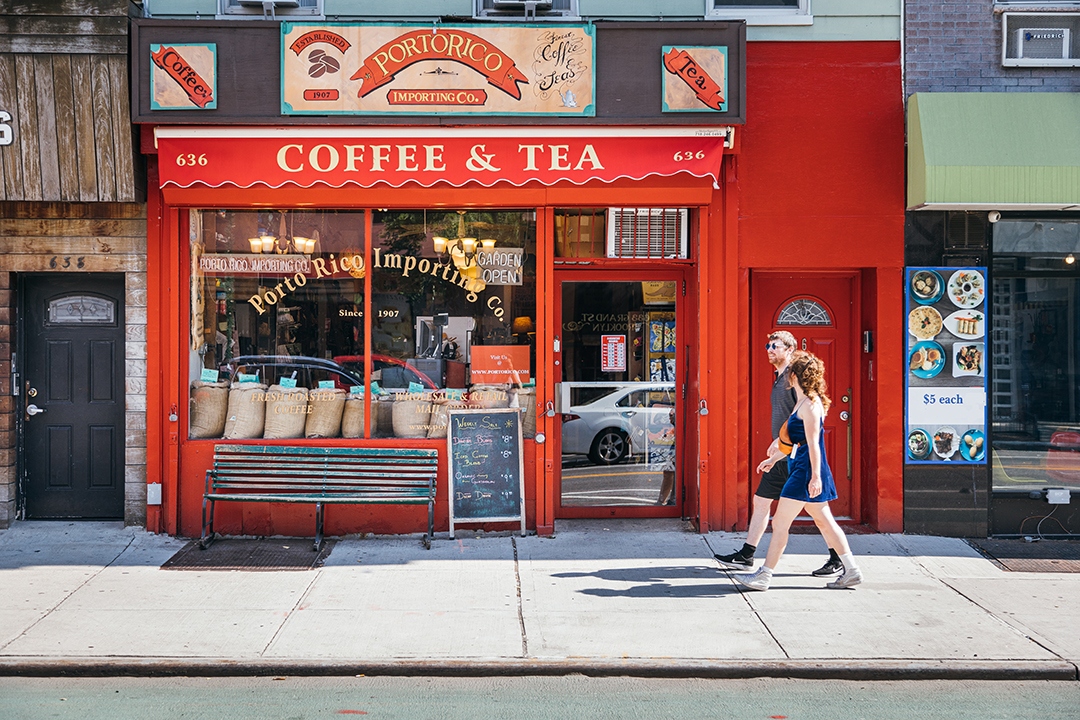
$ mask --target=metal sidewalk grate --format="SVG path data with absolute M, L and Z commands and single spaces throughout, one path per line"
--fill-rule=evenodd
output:
M 1080 542 L 1053 540 L 1043 540 L 1035 542 L 1027 542 L 1021 539 L 1000 540 L 968 540 L 967 542 L 1006 570 L 1014 572 L 1059 573 L 1080 573 Z
M 326 539 L 320 552 L 314 552 L 311 538 L 293 538 L 251 539 L 240 538 L 236 539 L 217 539 L 207 550 L 199 550 L 197 541 L 191 541 L 160 567 L 164 570 L 239 571 L 289 571 L 314 569 L 321 566 L 332 550 L 336 541 Z

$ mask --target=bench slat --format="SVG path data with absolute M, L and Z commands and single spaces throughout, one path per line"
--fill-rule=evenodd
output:
M 362 457 L 366 456 L 377 457 L 396 458 L 405 460 L 415 458 L 437 458 L 439 452 L 434 449 L 400 448 L 358 448 L 341 446 L 333 447 L 298 446 L 222 445 L 215 447 L 215 455 L 247 454 L 258 455 L 271 455 L 279 457 L 290 456 L 335 456 Z

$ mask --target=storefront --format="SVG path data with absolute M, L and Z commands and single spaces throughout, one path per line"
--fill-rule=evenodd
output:
M 38 21 L 26 22 L 26 6 L 5 5 L 0 12 L 5 31 L 0 40 L 0 396 L 0 530 L 18 519 L 86 518 L 120 520 L 135 526 L 146 522 L 145 361 L 146 246 L 145 179 L 128 111 L 127 2 L 101 0 L 90 14 L 83 5 L 55 4 Z
M 969 422 L 973 435 L 957 427 L 955 448 L 945 446 L 933 462 L 914 461 L 910 451 L 905 476 L 905 527 L 911 530 L 963 536 L 1064 536 L 1080 529 L 1077 493 L 1080 489 L 1080 341 L 1078 320 L 1080 233 L 1080 142 L 1077 97 L 1064 93 L 1014 94 L 996 93 L 918 93 L 909 100 L 909 212 L 907 257 L 909 266 L 938 265 L 952 277 L 966 266 L 985 276 L 985 299 L 945 306 L 978 320 L 967 327 L 949 326 L 949 315 L 939 337 L 971 349 L 978 362 L 966 366 L 947 356 L 948 373 L 959 383 L 984 387 L 985 425 Z M 909 414 L 919 398 L 908 395 Z M 961 444 L 970 434 L 977 445 Z
M 162 418 L 150 430 L 151 529 L 197 535 L 205 472 L 219 443 L 362 444 L 440 449 L 436 530 L 447 529 L 446 423 L 455 408 L 519 407 L 523 420 L 526 525 L 549 534 L 560 517 L 689 517 L 703 531 L 745 526 L 756 458 L 767 444 L 768 365 L 756 347 L 775 326 L 788 329 L 829 362 L 837 408 L 826 435 L 843 490 L 837 515 L 884 530 L 900 529 L 900 463 L 880 451 L 900 437 L 900 419 L 879 400 L 899 396 L 900 383 L 885 369 L 899 354 L 900 321 L 884 305 L 900 299 L 903 155 L 884 146 L 902 137 L 901 108 L 889 92 L 853 92 L 867 67 L 899 82 L 895 42 L 762 47 L 763 119 L 756 131 L 748 124 L 745 26 L 740 23 L 623 23 L 553 26 L 281 25 L 279 35 L 222 22 L 191 25 L 148 20 L 135 23 L 136 116 L 150 168 L 150 416 Z M 375 506 L 327 513 L 327 534 L 420 532 L 427 518 L 421 509 Z M 310 534 L 310 513 L 282 505 L 222 509 L 218 527 L 225 532 Z M 809 89 L 856 55 L 844 82 Z M 252 72 L 259 58 L 281 58 L 281 74 Z M 831 115 L 834 120 L 813 139 L 801 128 Z

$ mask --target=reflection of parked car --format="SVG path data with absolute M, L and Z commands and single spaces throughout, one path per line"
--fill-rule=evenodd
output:
M 622 388 L 587 403 L 571 407 L 562 416 L 562 453 L 567 454 L 587 454 L 594 464 L 613 464 L 621 461 L 629 455 L 645 453 L 647 436 L 670 426 L 670 412 L 674 404 L 674 388 L 670 386 Z
M 372 368 L 373 378 L 379 382 L 380 387 L 391 389 L 403 388 L 407 389 L 410 383 L 421 383 L 425 389 L 435 389 L 439 387 L 429 376 L 413 367 L 407 365 L 406 361 L 382 354 L 372 354 Z M 364 375 L 364 356 L 358 355 L 335 356 L 333 360 L 360 377 Z
M 297 386 L 312 389 L 317 388 L 320 381 L 333 381 L 336 388 L 348 390 L 353 386 L 363 386 L 362 376 L 333 361 L 314 357 L 298 356 L 266 355 L 268 356 L 239 356 L 221 367 L 221 371 L 227 373 L 230 381 L 235 382 L 238 373 L 257 375 L 259 382 L 269 385 L 277 384 L 281 378 L 295 378 Z

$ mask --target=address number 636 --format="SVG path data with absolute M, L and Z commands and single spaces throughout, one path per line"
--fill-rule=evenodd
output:
M 181 154 L 177 156 L 176 163 L 180 166 L 204 166 L 208 164 L 208 162 L 205 154 L 201 154 L 197 155 L 193 153 Z
M 683 162 L 693 160 L 695 159 L 700 160 L 705 158 L 705 154 L 704 151 L 697 151 L 696 153 L 691 151 L 679 151 L 674 154 L 673 160 L 677 162 Z

